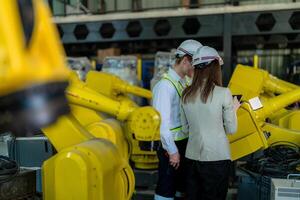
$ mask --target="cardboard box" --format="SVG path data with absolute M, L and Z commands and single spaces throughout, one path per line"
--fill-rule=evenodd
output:
M 105 58 L 109 56 L 120 56 L 121 52 L 122 51 L 118 48 L 109 48 L 107 49 L 99 49 L 97 52 L 97 59 L 98 63 L 101 63 L 102 64 Z

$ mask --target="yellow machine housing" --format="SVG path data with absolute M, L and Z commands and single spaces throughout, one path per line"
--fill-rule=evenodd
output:
M 103 138 L 108 140 L 115 144 L 119 150 L 122 156 L 127 160 L 129 159 L 130 150 L 129 149 L 129 145 L 120 123 L 117 119 L 104 117 L 103 113 L 107 115 L 111 110 L 113 112 L 109 115 L 116 115 L 119 107 L 119 103 L 114 100 L 108 98 L 93 91 L 86 87 L 85 83 L 79 80 L 77 76 L 74 73 L 71 77 L 71 85 L 67 91 L 67 96 L 69 97 L 70 101 L 71 112 L 81 125 L 95 137 L 98 138 Z M 109 110 L 105 103 L 110 103 L 116 107 Z M 104 111 L 101 115 L 100 111 Z
M 263 70 L 241 65 L 238 65 L 235 70 L 228 86 L 234 95 L 243 95 L 242 98 L 243 103 L 237 114 L 238 116 L 238 130 L 236 134 L 229 137 L 231 148 L 232 156 L 234 160 L 240 158 L 256 151 L 257 150 L 266 148 L 273 145 L 288 143 L 294 143 L 300 146 L 300 131 L 298 123 L 295 122 L 300 119 L 299 110 L 294 111 L 286 109 L 286 107 L 300 100 L 300 88 L 297 86 L 287 82 L 280 80 Z M 249 100 L 255 97 L 259 97 L 263 103 L 263 108 L 254 111 L 249 104 Z
M 0 87 L 0 93 L 1 129 L 13 131 L 13 133 L 22 133 L 41 128 L 49 140 L 57 150 L 57 154 L 45 161 L 42 167 L 43 187 L 43 200 L 130 200 L 134 189 L 134 176 L 127 160 L 122 157 L 114 144 L 107 140 L 96 138 L 82 126 L 72 114 L 67 114 L 69 110 L 64 93 L 68 83 L 69 71 L 66 67 L 63 48 L 59 41 L 58 34 L 52 22 L 48 7 L 43 0 L 10 0 L 1 2 L 0 11 L 0 79 L 2 83 Z M 118 112 L 121 103 L 115 102 L 116 107 L 114 111 Z M 122 111 L 120 116 L 125 117 L 126 113 Z
M 127 160 L 122 157 L 114 144 L 105 139 L 97 139 L 91 134 L 70 114 L 59 119 L 57 123 L 47 128 L 42 129 L 59 153 L 43 163 L 43 189 L 44 199 L 54 199 L 61 200 L 65 199 L 86 200 L 104 200 L 108 199 L 129 200 L 134 190 L 134 176 L 132 170 L 129 165 Z
M 125 122 L 124 130 L 130 142 L 131 152 L 131 159 L 134 163 L 136 168 L 147 169 L 152 169 L 157 168 L 158 164 L 158 160 L 155 149 L 158 145 L 158 141 L 160 140 L 159 131 L 160 118 L 158 112 L 151 107 L 145 107 L 139 108 L 128 96 L 128 94 L 132 94 L 136 95 L 140 97 L 151 98 L 152 96 L 151 92 L 142 88 L 135 86 L 130 85 L 124 81 L 113 75 L 107 73 L 91 71 L 87 75 L 86 83 L 88 87 L 93 89 L 99 93 L 111 98 L 117 100 L 121 102 L 127 102 L 128 106 L 130 104 L 131 109 L 135 110 Z
M 67 86 L 67 80 L 69 72 L 64 61 L 64 52 L 58 38 L 58 34 L 51 23 L 50 12 L 43 2 L 30 0 L 29 1 L 15 0 L 10 1 L 3 1 L 0 7 L 0 78 L 1 82 L 0 87 L 0 110 L 2 114 L 0 116 L 0 128 L 2 132 L 12 130 L 14 134 L 24 136 L 34 130 L 53 123 L 57 117 L 69 111 L 66 100 L 64 96 L 64 91 Z
M 87 74 L 86 83 L 81 82 L 78 78 L 73 77 L 71 86 L 68 88 L 67 95 L 70 101 L 71 105 L 76 105 L 77 109 L 71 106 L 75 117 L 91 131 L 94 136 L 108 139 L 115 143 L 125 157 L 130 151 L 130 158 L 135 163 L 135 167 L 145 169 L 150 169 L 157 168 L 158 161 L 155 149 L 158 145 L 159 137 L 159 132 L 160 118 L 158 112 L 151 107 L 139 107 L 125 94 L 129 93 L 144 97 L 151 98 L 151 92 L 142 88 L 130 85 L 124 81 L 113 75 L 101 72 L 91 71 Z M 114 133 L 115 127 L 120 131 L 120 126 L 112 117 L 123 122 L 122 128 L 124 132 L 123 136 L 126 136 L 127 140 L 122 140 L 118 131 Z M 99 135 L 99 133 L 104 126 L 110 130 L 111 135 Z M 130 149 L 128 150 L 124 141 L 129 140 Z M 117 137 L 119 142 L 113 139 Z M 102 123 L 102 127 L 98 126 Z

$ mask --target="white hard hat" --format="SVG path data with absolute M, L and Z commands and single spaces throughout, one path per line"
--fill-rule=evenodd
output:
M 223 60 L 222 59 L 219 55 L 217 51 L 213 48 L 207 46 L 203 46 L 197 50 L 193 57 L 192 65 L 195 67 L 196 65 L 198 68 L 202 68 L 209 64 L 213 61 L 216 60 L 218 61 L 220 66 L 224 64 Z
M 181 57 L 185 55 L 193 56 L 197 49 L 203 46 L 201 43 L 195 40 L 189 39 L 190 40 L 186 40 L 180 44 L 178 48 L 177 48 L 175 53 L 176 57 Z

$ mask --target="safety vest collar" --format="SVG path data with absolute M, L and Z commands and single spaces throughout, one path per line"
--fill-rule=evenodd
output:
M 183 89 L 182 91 L 181 87 L 178 82 L 176 82 L 173 80 L 172 79 L 168 74 L 165 74 L 163 77 L 164 80 L 168 80 L 173 86 L 176 90 L 176 91 L 179 96 L 180 97 L 181 97 Z
M 175 81 L 176 82 L 181 80 L 181 78 L 173 68 L 169 68 L 167 73 L 169 77 L 170 75 L 171 79 Z

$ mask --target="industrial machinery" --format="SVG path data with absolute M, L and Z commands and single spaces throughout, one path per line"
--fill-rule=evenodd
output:
M 155 149 L 157 149 L 159 139 L 160 141 L 159 130 L 160 118 L 158 112 L 150 106 L 140 107 L 127 95 L 132 94 L 150 99 L 152 96 L 151 92 L 142 88 L 130 85 L 117 77 L 107 73 L 102 72 L 90 71 L 87 75 L 86 86 L 107 98 L 110 98 L 124 106 L 124 108 L 120 108 L 120 112 L 124 112 L 124 114 L 120 113 L 113 113 L 102 110 L 97 110 L 103 113 L 107 113 L 117 117 L 117 119 L 125 122 L 123 128 L 130 145 L 130 158 L 134 163 L 136 168 L 147 169 L 153 169 L 157 168 L 158 160 Z M 121 116 L 126 114 L 128 116 Z
M 228 86 L 234 95 L 242 95 L 242 99 L 243 103 L 237 114 L 238 116 L 238 130 L 236 134 L 229 136 L 232 155 L 233 159 L 235 160 L 252 153 L 260 149 L 265 149 L 272 145 L 277 145 L 287 143 L 292 143 L 300 146 L 300 129 L 299 124 L 300 114 L 298 110 L 289 110 L 285 108 L 300 100 L 300 87 L 278 79 L 270 75 L 266 71 L 245 66 L 238 65 L 235 70 Z M 261 105 L 257 107 L 260 103 Z
M 59 42 L 57 34 L 51 23 L 47 7 L 39 1 L 15 1 L 6 1 L 2 3 L 0 10 L 0 63 L 1 73 L 0 78 L 2 82 L 0 89 L 1 98 L 0 103 L 1 118 L 0 123 L 1 131 L 14 130 L 15 134 L 25 135 L 31 131 L 50 124 L 54 122 L 57 117 L 68 112 L 67 102 L 64 96 L 64 91 L 67 86 L 67 80 L 69 72 L 65 66 L 63 49 Z
M 233 77 L 230 87 L 234 93 L 238 93 L 243 94 L 243 99 L 248 100 L 256 96 L 259 96 L 262 102 L 266 103 L 271 98 L 300 88 L 299 86 L 279 79 L 271 75 L 266 71 L 245 66 L 241 66 L 239 65 L 236 70 L 235 74 Z M 268 121 L 274 124 L 284 128 L 295 130 L 300 130 L 299 124 L 294 122 L 300 120 L 300 113 L 297 106 L 298 102 L 296 102 L 287 108 L 283 108 L 276 112 L 275 112 L 268 116 Z M 252 83 L 248 85 L 240 77 L 247 78 Z
M 127 56 L 121 55 L 123 56 L 109 56 L 105 58 L 103 63 L 102 70 L 102 71 L 116 76 L 123 80 L 132 85 L 139 86 L 143 85 L 142 84 L 141 79 L 142 68 L 141 63 L 141 59 L 136 56 Z M 133 100 L 139 105 L 142 105 L 142 98 L 138 96 L 134 96 L 129 94 L 129 97 Z
M 86 77 L 86 75 L 89 71 L 93 69 L 92 65 L 88 58 L 86 57 L 67 57 L 68 66 L 74 71 L 76 72 L 80 79 L 81 80 L 85 81 Z
M 128 93 L 150 98 L 150 93 L 137 87 L 130 86 L 113 76 L 98 72 L 88 72 L 85 84 L 72 76 L 66 67 L 63 49 L 59 42 L 58 34 L 51 22 L 49 11 L 42 0 L 11 0 L 2 2 L 0 9 L 0 79 L 2 83 L 0 87 L 0 106 L 1 116 L 0 127 L 2 131 L 10 130 L 17 135 L 25 136 L 34 133 L 36 129 L 41 128 L 58 153 L 44 162 L 42 170 L 43 178 L 43 194 L 45 200 L 64 200 L 68 199 L 79 200 L 130 200 L 134 187 L 134 176 L 128 162 L 128 151 L 122 130 L 123 129 L 130 142 L 131 159 L 141 168 L 153 167 L 157 162 L 154 148 L 159 138 L 159 114 L 151 107 L 139 107 L 128 98 Z M 266 148 L 279 141 L 299 144 L 298 114 L 284 108 L 300 100 L 300 89 L 289 84 L 281 82 L 269 81 L 252 79 L 251 86 L 260 85 L 253 93 L 247 91 L 238 84 L 234 84 L 236 79 L 249 80 L 249 76 L 236 78 L 236 71 L 230 85 L 234 94 L 243 94 L 244 103 L 238 112 L 239 127 L 237 134 L 229 137 L 234 160 L 249 154 L 261 148 Z M 250 100 L 257 96 L 263 98 L 262 107 L 255 108 Z M 68 78 L 71 82 L 66 92 L 71 109 L 71 114 L 65 95 L 65 90 L 68 85 Z M 108 116 L 113 116 L 118 120 L 123 122 L 122 126 L 114 120 L 110 120 Z M 284 85 L 289 90 L 281 90 L 280 85 Z M 273 88 L 268 91 L 262 88 Z M 286 118 L 281 117 L 282 112 Z
M 57 151 L 56 155 L 45 161 L 42 168 L 43 180 L 43 200 L 64 200 L 68 199 L 79 200 L 106 200 L 110 199 L 119 200 L 130 199 L 133 192 L 134 184 L 133 173 L 127 161 L 122 157 L 114 144 L 107 140 L 96 138 L 82 126 L 72 114 L 68 114 L 69 108 L 64 93 L 68 83 L 69 71 L 66 66 L 63 49 L 59 41 L 59 35 L 52 24 L 49 10 L 42 0 L 12 0 L 2 2 L 0 9 L 0 66 L 1 72 L 0 79 L 2 83 L 0 89 L 1 131 L 8 130 L 17 135 L 28 135 L 24 133 L 32 133 L 40 127 Z M 122 107 L 116 102 L 110 107 L 124 118 L 124 112 L 119 112 Z
M 139 86 L 140 84 L 137 77 L 138 75 L 138 58 L 135 56 L 110 56 L 105 58 L 103 62 L 102 71 L 117 76 L 123 80 L 128 82 L 132 85 L 134 85 Z
M 289 175 L 288 175 L 287 179 L 280 179 L 272 178 L 271 181 L 271 200 L 296 200 L 300 198 L 300 182 L 297 178 L 298 177 L 299 179 L 299 174 L 294 174 L 296 175 L 291 174 Z M 291 178 L 293 177 L 291 176 L 296 176 L 296 178 Z
M 118 150 L 113 143 L 105 139 L 100 139 L 96 138 L 84 128 L 72 114 L 58 118 L 58 122 L 42 130 L 49 139 L 58 153 L 43 163 L 43 193 L 45 199 L 104 199 L 130 199 L 134 188 L 134 180 L 133 173 L 128 163 L 120 154 Z

